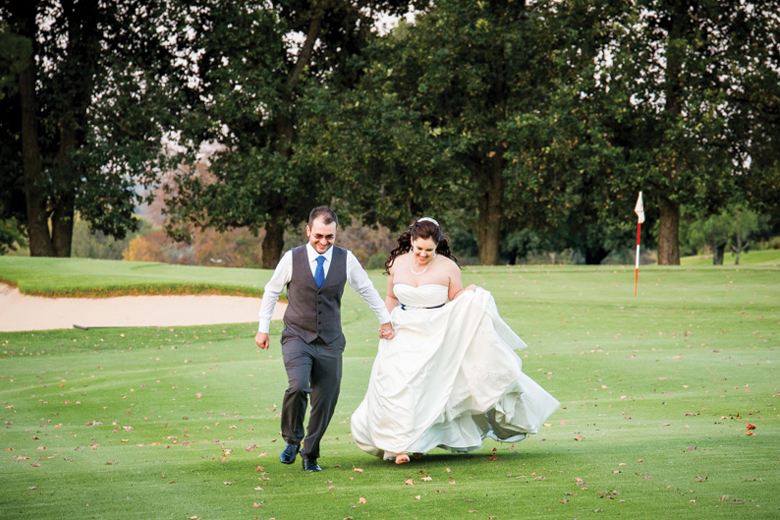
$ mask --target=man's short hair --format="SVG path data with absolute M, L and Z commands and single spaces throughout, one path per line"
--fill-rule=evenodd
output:
M 338 225 L 338 220 L 337 216 L 333 210 L 326 206 L 320 206 L 313 209 L 310 213 L 308 221 L 308 226 L 311 227 L 314 221 L 321 218 L 324 224 L 328 225 L 334 222 Z

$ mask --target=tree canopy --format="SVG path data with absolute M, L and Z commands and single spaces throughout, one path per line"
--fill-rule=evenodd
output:
M 172 232 L 185 232 L 188 224 L 226 229 L 244 226 L 265 229 L 262 264 L 267 268 L 274 268 L 282 253 L 284 228 L 303 222 L 313 206 L 331 202 L 328 179 L 302 159 L 299 144 L 302 105 L 310 98 L 328 89 L 340 90 L 354 85 L 360 71 L 351 65 L 374 35 L 374 17 L 379 11 L 398 14 L 407 11 L 409 3 L 400 0 L 308 2 L 299 1 L 251 2 L 222 2 L 207 0 L 192 1 L 187 30 L 194 36 L 187 44 L 197 59 L 193 66 L 197 79 L 191 87 L 195 101 L 184 121 L 182 136 L 189 148 L 190 164 L 194 163 L 201 144 L 205 141 L 220 144 L 208 157 L 208 175 L 200 175 L 196 168 L 182 168 L 175 177 L 169 200 Z
M 162 139 L 180 105 L 176 77 L 172 72 L 173 59 L 166 41 L 176 30 L 175 13 L 164 0 L 147 2 L 82 0 L 7 2 L 0 3 L 0 25 L 3 41 L 12 43 L 0 46 L 0 143 L 0 165 L 6 197 L 0 204 L 1 218 L 13 217 L 24 223 L 32 256 L 70 256 L 75 212 L 95 229 L 120 238 L 129 230 L 135 228 L 134 207 L 141 200 L 136 188 L 150 183 L 162 167 Z
M 145 1 L 62 0 L 0 3 L 0 244 L 14 241 L 18 222 L 28 232 L 31 254 L 68 256 L 76 211 L 94 229 L 120 238 L 137 224 L 132 215 L 141 187 L 152 185 L 176 161 L 166 183 L 170 234 L 185 240 L 191 227 L 264 230 L 262 266 L 273 268 L 282 252 L 285 230 L 302 222 L 313 205 L 330 204 L 343 216 L 398 230 L 425 213 L 476 240 L 480 264 L 494 264 L 542 242 L 580 251 L 588 263 L 598 263 L 622 241 L 631 242 L 636 194 L 643 190 L 648 218 L 646 243 L 657 244 L 659 264 L 679 264 L 680 220 L 685 210 L 703 220 L 732 206 L 780 217 L 780 142 L 780 0 L 640 0 L 438 1 L 386 0 L 277 1 L 157 0 Z M 381 36 L 375 28 L 380 14 L 400 15 L 416 7 L 414 19 Z

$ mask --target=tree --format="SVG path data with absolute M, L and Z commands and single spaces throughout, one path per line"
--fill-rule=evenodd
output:
M 208 159 L 208 176 L 191 167 L 179 169 L 169 196 L 170 233 L 183 239 L 187 223 L 224 230 L 245 225 L 256 231 L 264 227 L 262 262 L 263 268 L 273 268 L 281 256 L 285 229 L 304 220 L 312 206 L 330 202 L 328 184 L 321 171 L 304 164 L 299 145 L 301 107 L 309 97 L 325 89 L 338 90 L 356 82 L 360 72 L 352 63 L 374 36 L 373 25 L 378 12 L 397 14 L 407 11 L 409 2 L 399 0 L 306 2 L 298 0 L 264 2 L 221 2 L 214 0 L 194 0 L 190 11 L 189 30 L 193 40 L 188 43 L 197 59 L 193 67 L 197 74 L 197 82 L 193 87 L 195 103 L 183 126 L 182 139 L 189 148 L 189 164 L 194 165 L 202 142 L 219 144 Z
M 3 183 L 22 196 L 31 256 L 70 256 L 75 212 L 79 212 L 92 228 L 120 238 L 136 226 L 132 208 L 140 199 L 136 192 L 137 185 L 149 185 L 160 168 L 161 138 L 169 129 L 177 103 L 178 81 L 171 68 L 173 60 L 165 41 L 175 31 L 173 6 L 164 0 L 143 2 L 86 0 L 36 1 L 21 2 L 7 0 L 0 4 L 0 25 L 3 41 L 14 42 L 0 50 L 0 86 L 4 94 L 0 99 L 0 154 Z M 19 213 L 19 208 L 2 204 L 0 218 Z
M 733 217 L 724 212 L 719 214 L 700 219 L 692 223 L 688 229 L 688 241 L 697 248 L 707 244 L 713 255 L 713 265 L 723 265 L 724 256 L 725 250 L 733 231 Z
M 551 203 L 572 197 L 558 183 L 550 192 L 542 183 L 554 184 L 554 175 L 534 168 L 522 159 L 543 153 L 545 144 L 535 136 L 541 131 L 552 140 L 559 118 L 554 101 L 579 65 L 591 58 L 593 45 L 584 46 L 596 33 L 604 9 L 575 2 L 465 1 L 440 0 L 416 16 L 414 24 L 402 25 L 375 45 L 359 88 L 321 107 L 321 120 L 314 133 L 324 136 L 317 151 L 350 192 L 349 207 L 396 230 L 427 211 L 456 218 L 449 208 L 474 216 L 468 220 L 477 234 L 480 264 L 497 264 L 502 233 L 533 225 L 540 228 L 565 218 L 569 208 Z
M 762 228 L 762 220 L 759 215 L 751 211 L 746 211 L 742 209 L 738 209 L 733 216 L 733 221 L 732 236 L 730 237 L 729 246 L 735 254 L 735 265 L 739 265 L 739 262 L 741 253 L 749 248 L 751 243 L 750 237 Z
M 765 217 L 739 206 L 730 206 L 718 214 L 700 218 L 692 222 L 688 227 L 687 236 L 689 243 L 697 248 L 707 244 L 713 254 L 713 265 L 723 265 L 725 251 L 728 246 L 735 254 L 735 264 L 738 265 L 741 253 L 750 247 L 750 237 L 767 227 Z
M 679 264 L 679 234 L 680 206 L 717 216 L 727 204 L 747 201 L 762 186 L 777 185 L 778 148 L 759 144 L 765 136 L 778 136 L 777 96 L 780 73 L 776 48 L 780 37 L 779 3 L 775 1 L 743 2 L 736 1 L 640 0 L 627 4 L 626 16 L 618 20 L 613 42 L 601 53 L 593 87 L 587 94 L 587 104 L 598 110 L 592 114 L 609 142 L 618 151 L 616 175 L 602 176 L 602 184 L 614 193 L 631 194 L 641 185 L 650 214 L 658 211 L 658 262 L 663 265 Z

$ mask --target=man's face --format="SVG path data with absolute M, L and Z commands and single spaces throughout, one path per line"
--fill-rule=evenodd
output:
M 319 254 L 323 254 L 333 245 L 335 238 L 337 226 L 336 221 L 326 225 L 323 218 L 318 218 L 313 221 L 312 226 L 306 226 L 306 233 L 311 245 Z

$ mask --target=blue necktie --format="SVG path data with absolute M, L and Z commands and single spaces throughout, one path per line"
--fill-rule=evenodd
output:
M 317 265 L 314 276 L 314 280 L 318 288 L 321 288 L 325 280 L 324 266 L 325 258 L 324 256 L 319 256 L 316 260 L 318 265 Z

